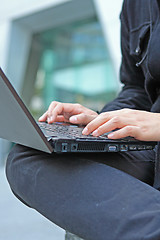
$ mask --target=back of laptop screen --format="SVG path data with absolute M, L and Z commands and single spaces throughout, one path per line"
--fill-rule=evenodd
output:
M 39 129 L 32 117 L 21 100 L 4 74 L 0 68 L 0 138 L 3 138 L 9 140 L 9 141 L 17 143 L 46 152 L 50 152 L 53 150 L 52 149 L 50 145 Z

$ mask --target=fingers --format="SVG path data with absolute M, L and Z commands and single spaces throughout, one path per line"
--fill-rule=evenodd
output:
M 83 105 L 78 104 L 62 103 L 54 101 L 50 104 L 50 105 L 48 109 L 39 119 L 39 121 L 47 121 L 48 123 L 52 123 L 56 121 L 65 121 L 70 122 L 76 124 L 81 124 L 85 125 L 87 124 L 94 119 L 98 115 L 96 112 L 82 106 Z
M 144 140 L 140 138 L 140 134 L 141 130 L 140 127 L 136 126 L 126 126 L 124 127 L 119 130 L 113 132 L 108 135 L 108 138 L 113 139 L 118 139 L 130 136 L 140 140 Z
M 64 108 L 63 104 L 62 104 L 58 102 L 52 102 L 50 106 L 49 105 L 48 114 L 48 120 L 47 118 L 48 123 L 52 123 L 56 121 L 57 116 L 61 115 L 63 114 L 63 110 Z
M 135 119 L 128 114 L 126 114 L 126 110 L 120 110 L 118 111 L 109 112 L 103 113 L 101 114 L 87 125 L 84 129 L 82 133 L 85 135 L 91 134 L 92 132 L 92 135 L 97 137 L 104 134 L 104 133 L 109 132 L 116 129 L 123 128 L 126 126 L 135 125 Z
M 93 136 L 99 136 L 116 129 L 120 129 L 109 134 L 107 138 L 116 139 L 123 138 L 129 136 L 133 137 L 140 140 L 147 141 L 145 140 L 155 141 L 159 141 L 160 137 L 160 131 L 158 127 L 160 122 L 160 114 L 145 112 L 145 111 L 126 109 L 102 113 L 98 115 L 97 113 L 91 110 L 86 108 L 79 104 L 70 104 L 66 103 L 52 102 L 49 107 L 48 111 L 45 112 L 39 119 L 39 121 L 47 121 L 51 123 L 55 121 L 68 121 L 75 124 L 79 124 L 88 125 L 84 129 L 82 133 L 86 135 L 91 134 L 91 132 Z
M 70 112 L 74 111 L 73 110 L 73 104 L 62 103 L 54 101 L 50 104 L 50 105 L 48 109 L 39 119 L 39 121 L 48 121 L 48 123 L 53 123 L 55 121 L 68 121 L 68 120 L 70 116 Z
M 100 130 L 101 125 L 108 121 L 109 119 L 109 113 L 107 114 L 106 112 L 105 114 L 103 113 L 98 116 L 85 127 L 82 133 L 82 134 L 87 135 L 91 133 L 96 130 L 98 131 L 98 129 Z
M 86 135 L 92 133 L 93 136 L 99 136 L 107 132 L 111 131 L 115 129 L 124 127 L 128 122 L 127 121 L 125 117 L 121 116 L 114 116 L 114 114 L 108 113 L 104 113 L 106 114 L 101 114 L 87 125 L 83 131 L 82 133 Z
M 93 131 L 92 135 L 95 136 L 99 136 L 107 132 L 111 131 L 115 129 L 124 127 L 125 125 L 125 119 L 122 117 L 114 117 L 112 118 L 102 125 L 95 130 Z
M 51 123 L 54 118 L 54 121 L 56 117 L 58 117 L 53 114 L 53 117 L 52 115 L 53 109 L 60 103 L 55 101 L 51 103 L 48 109 L 39 119 L 40 123 L 42 121 L 47 121 Z
M 43 122 L 47 121 L 48 115 L 48 111 L 46 111 L 38 120 L 38 121 Z
M 69 120 L 71 123 L 76 124 L 81 124 L 85 125 L 92 121 L 96 116 L 92 115 L 88 115 L 83 113 L 79 114 L 78 114 L 70 117 Z

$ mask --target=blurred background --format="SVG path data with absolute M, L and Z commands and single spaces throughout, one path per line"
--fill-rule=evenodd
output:
M 55 100 L 65 102 L 78 102 L 94 110 L 100 110 L 104 104 L 112 100 L 117 94 L 120 88 L 119 79 L 119 69 L 121 57 L 120 48 L 120 27 L 119 16 L 122 4 L 122 0 L 37 0 L 6 0 L 5 1 L 0 0 L 1 4 L 0 15 L 0 66 L 6 74 L 13 85 L 33 115 L 36 120 L 48 107 L 51 101 Z M 26 207 L 15 198 L 10 191 L 5 176 L 5 163 L 7 155 L 13 143 L 0 139 L 0 228 L 0 240 L 37 240 L 41 239 L 50 240 L 59 240 L 64 239 L 64 231 L 44 218 L 34 211 Z

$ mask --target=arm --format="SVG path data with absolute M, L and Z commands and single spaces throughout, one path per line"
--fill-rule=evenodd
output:
M 120 72 L 120 81 L 122 82 L 123 86 L 122 90 L 117 98 L 111 102 L 104 106 L 104 107 L 101 112 L 103 112 L 125 108 L 137 109 L 141 110 L 145 110 L 149 111 L 151 107 L 151 103 L 144 88 L 144 82 L 145 78 L 143 73 L 141 67 L 136 67 L 136 59 L 132 56 L 130 55 L 129 42 L 129 34 L 130 30 L 128 24 L 127 10 L 128 11 L 125 1 L 124 2 L 124 3 L 121 14 L 121 40 L 122 60 Z

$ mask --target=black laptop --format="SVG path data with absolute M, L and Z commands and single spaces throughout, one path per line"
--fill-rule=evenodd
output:
M 156 146 L 156 142 L 139 141 L 131 137 L 123 138 L 125 139 L 112 140 L 107 138 L 107 133 L 99 137 L 93 137 L 92 135 L 86 136 L 82 134 L 83 127 L 71 124 L 65 123 L 56 123 L 50 124 L 43 122 L 37 123 L 34 119 L 13 87 L 0 67 L 0 138 L 3 138 L 13 142 L 17 143 L 49 153 L 55 152 L 59 153 L 74 152 L 119 152 L 141 150 L 151 150 Z

